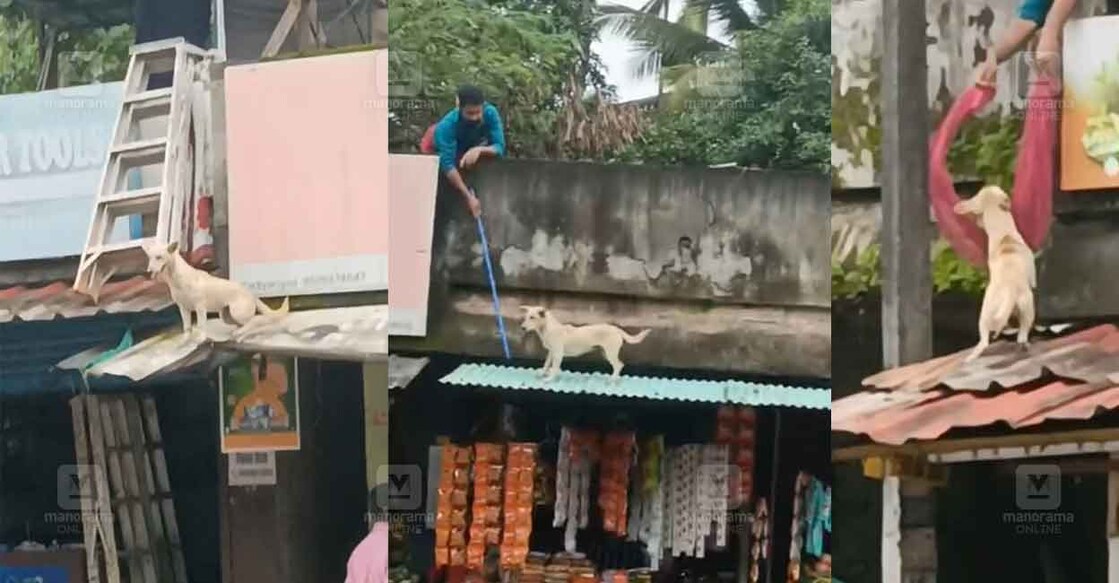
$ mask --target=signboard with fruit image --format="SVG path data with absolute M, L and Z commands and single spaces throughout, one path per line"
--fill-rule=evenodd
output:
M 1063 75 L 1063 92 L 1061 134 L 1061 168 L 1060 185 L 1062 190 L 1082 190 L 1119 188 L 1119 15 L 1073 20 L 1065 27 L 1062 65 Z

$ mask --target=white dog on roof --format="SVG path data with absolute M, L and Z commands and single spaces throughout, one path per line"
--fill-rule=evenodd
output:
M 558 321 L 551 312 L 541 306 L 520 306 L 524 313 L 522 328 L 526 331 L 535 332 L 540 338 L 548 353 L 541 371 L 541 376 L 547 380 L 554 379 L 560 371 L 563 358 L 567 356 L 580 356 L 600 347 L 606 359 L 612 367 L 612 378 L 615 382 L 619 379 L 623 364 L 619 356 L 622 345 L 641 343 L 648 335 L 651 330 L 646 329 L 635 335 L 630 335 L 619 327 L 609 324 L 596 324 L 581 326 L 566 325 Z

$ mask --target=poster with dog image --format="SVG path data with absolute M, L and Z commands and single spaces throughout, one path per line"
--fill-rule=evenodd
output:
M 257 355 L 244 358 L 222 367 L 219 373 L 219 386 L 221 406 L 222 453 L 292 450 L 300 449 L 299 415 L 298 360 L 293 358 L 274 358 Z

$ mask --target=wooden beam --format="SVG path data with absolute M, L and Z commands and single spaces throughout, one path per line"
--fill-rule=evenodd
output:
M 291 32 L 301 11 L 302 5 L 302 0 L 289 0 L 288 6 L 282 14 L 276 27 L 273 31 L 269 40 L 262 52 L 261 58 L 268 58 L 276 55 Z
M 932 358 L 930 231 L 927 188 L 928 117 L 925 0 L 883 0 L 884 49 L 882 61 L 881 94 L 883 116 L 882 129 L 882 223 L 881 243 L 883 304 L 882 309 L 883 362 L 886 369 Z M 921 552 L 922 560 L 902 557 L 901 530 L 902 499 L 899 478 L 887 477 L 883 482 L 882 583 L 902 583 L 903 573 L 912 576 L 918 574 L 903 566 L 903 559 L 922 564 L 921 575 L 935 575 L 935 549 L 932 556 L 930 574 L 928 552 Z
M 1040 457 L 1044 455 L 1073 455 L 1107 453 L 1106 443 L 1119 443 L 1119 428 L 1109 428 L 1046 433 L 1008 435 L 1004 436 L 942 440 L 893 446 L 881 444 L 872 444 L 843 448 L 833 451 L 832 462 L 852 462 L 875 456 L 926 455 L 945 456 L 949 454 L 964 452 L 976 452 L 976 459 L 959 461 L 981 461 L 985 459 L 1017 459 L 1021 457 Z M 995 452 L 1012 448 L 1026 449 L 1023 456 L 999 458 L 992 457 L 982 458 L 978 453 L 989 450 Z M 1065 453 L 1060 448 L 1069 448 L 1071 444 L 1079 446 L 1078 451 Z M 940 463 L 957 463 L 935 459 L 931 460 Z
M 1106 518 L 1107 516 L 1106 532 L 1108 548 L 1108 583 L 1119 583 L 1119 470 L 1113 468 L 1108 474 L 1107 501 Z M 1119 460 L 1119 453 L 1112 453 L 1109 458 L 1113 463 Z

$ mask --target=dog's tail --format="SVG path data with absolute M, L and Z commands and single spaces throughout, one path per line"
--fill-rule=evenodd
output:
M 622 330 L 622 337 L 626 343 L 632 344 L 639 343 L 646 339 L 646 338 L 651 331 L 650 329 L 646 329 L 635 335 L 631 335 Z
M 279 308 L 274 310 L 258 298 L 256 300 L 257 309 L 259 314 L 277 316 L 286 314 L 290 312 L 289 298 L 285 298 L 282 304 Z

